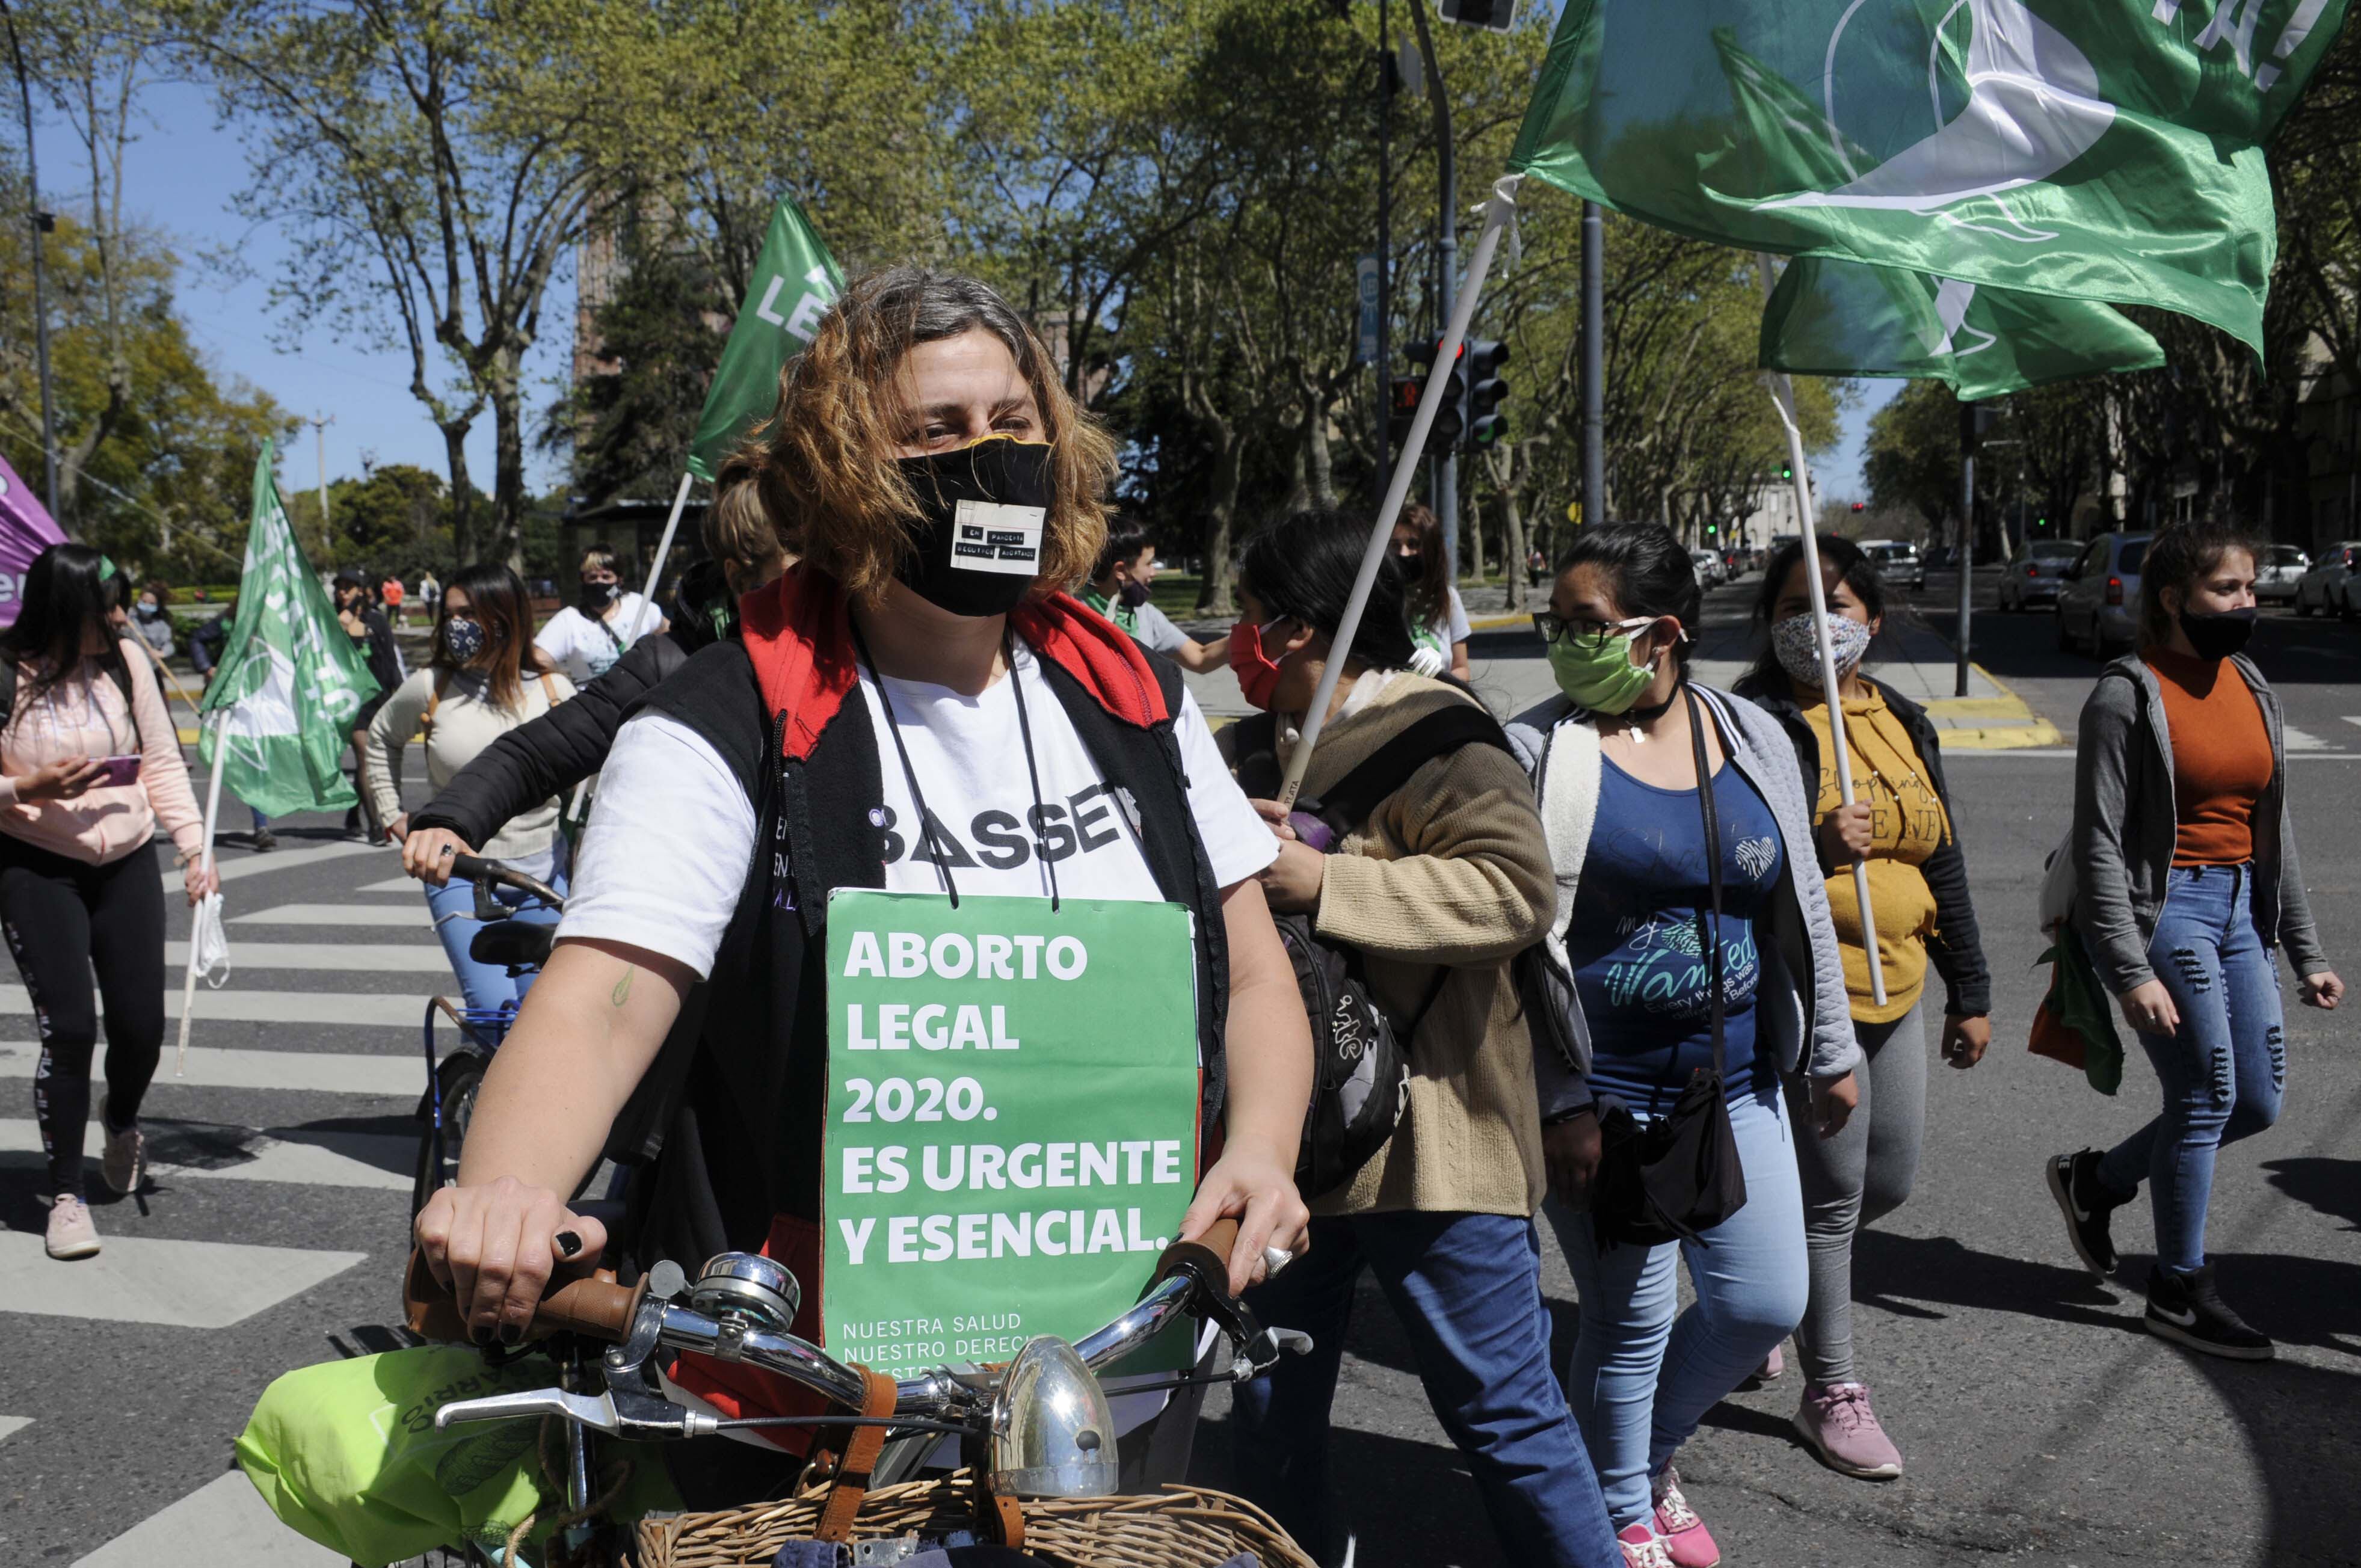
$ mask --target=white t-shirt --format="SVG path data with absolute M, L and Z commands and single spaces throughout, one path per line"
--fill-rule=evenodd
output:
M 639 621 L 640 609 L 649 602 L 639 593 L 625 591 L 619 597 L 613 614 L 603 621 L 585 615 L 574 605 L 561 609 L 539 632 L 533 641 L 577 685 L 586 684 L 611 668 L 632 641 L 635 623 L 642 636 L 654 632 L 663 622 L 661 613 L 651 608 L 642 625 Z
M 1042 830 L 1060 896 L 1148 901 L 1162 898 L 1141 849 L 1129 795 L 1105 782 L 1030 651 L 1018 643 L 1013 674 L 972 698 L 939 685 L 887 679 L 885 695 L 921 793 L 935 815 L 945 863 L 961 896 L 1049 896 L 1052 884 L 1027 828 L 1036 799 L 1018 719 L 1016 685 L 1021 681 L 1038 776 Z M 701 737 L 671 717 L 643 712 L 622 726 L 605 764 L 593 810 L 576 856 L 573 888 L 558 936 L 618 941 L 671 957 L 705 976 L 740 896 L 758 829 L 752 803 L 737 777 Z M 1192 813 L 1217 885 L 1227 887 L 1260 871 L 1278 856 L 1277 841 L 1227 772 L 1194 697 L 1185 694 L 1176 728 Z M 944 875 L 911 829 L 918 818 L 876 685 L 864 673 L 860 686 L 878 738 L 883 795 L 870 819 L 887 831 L 885 884 L 889 892 L 944 893 Z
M 1422 645 L 1435 647 L 1448 660 L 1452 646 L 1469 639 L 1471 628 L 1464 605 L 1455 587 L 1447 588 L 1446 603 L 1443 610 L 1429 621 L 1411 626 L 1412 641 Z

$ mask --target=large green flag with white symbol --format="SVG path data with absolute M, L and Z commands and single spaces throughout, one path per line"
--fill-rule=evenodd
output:
M 274 483 L 272 445 L 267 439 L 255 468 L 249 534 L 234 622 L 223 644 L 218 669 L 203 697 L 201 755 L 209 765 L 218 746 L 224 750 L 223 780 L 239 799 L 269 816 L 352 806 L 357 797 L 337 765 L 357 711 L 379 688 L 357 646 L 345 630 L 294 535 Z
M 736 323 L 727 342 L 703 408 L 686 466 L 710 484 L 730 448 L 750 427 L 774 411 L 782 367 L 811 344 L 822 317 L 843 285 L 842 272 L 796 203 L 783 196 L 777 203 Z
M 1742 248 L 1853 259 L 1969 283 L 2078 299 L 2158 305 L 2214 323 L 2257 348 L 2275 241 L 2272 194 L 2262 149 L 2344 21 L 2343 0 L 1567 0 L 1510 165 L 1658 226 Z
M 1825 258 L 1799 258 L 1788 263 L 1764 312 L 1759 358 L 1763 367 L 1811 375 L 1918 378 L 1942 380 L 1963 400 L 1987 399 L 2086 374 L 2150 368 L 2164 364 L 2164 352 L 2154 338 L 2111 306 L 2095 302 L 2039 295 Z

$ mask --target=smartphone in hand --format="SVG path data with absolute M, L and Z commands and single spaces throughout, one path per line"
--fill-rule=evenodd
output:
M 139 753 L 107 757 L 99 760 L 104 771 L 102 775 L 104 787 L 123 787 L 137 782 L 139 777 L 143 758 Z

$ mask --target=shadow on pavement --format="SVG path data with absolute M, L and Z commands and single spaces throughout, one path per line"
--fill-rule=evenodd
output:
M 1356 1568 L 1499 1568 L 1503 1563 L 1476 1487 L 1455 1450 L 1447 1444 L 1336 1427 L 1331 1431 L 1331 1466 L 1340 1522 L 1356 1535 Z M 1209 1415 L 1198 1427 L 1189 1478 L 1191 1483 L 1235 1491 L 1229 1419 Z M 1357 1356 L 1365 1348 L 1356 1340 L 1351 1348 Z
M 2346 1230 L 2361 1230 L 2361 1160 L 2318 1157 L 2298 1157 L 2265 1162 L 2263 1168 L 2272 1184 L 2290 1198 L 2343 1223 Z

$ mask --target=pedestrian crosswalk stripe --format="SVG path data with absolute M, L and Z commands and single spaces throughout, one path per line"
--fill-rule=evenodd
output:
M 2290 751 L 2323 751 L 2329 749 L 2329 743 L 2319 737 L 2292 725 L 2282 725 L 2282 741 L 2284 750 Z
M 0 1441 L 5 1441 L 10 1434 L 24 1428 L 31 1423 L 31 1418 L 0 1416 Z
M 414 1098 L 424 1090 L 423 1058 L 414 1051 L 380 1055 L 191 1047 L 184 1075 L 176 1077 L 170 1054 L 157 1074 L 158 1085 L 176 1083 L 192 1087 L 325 1092 Z M 0 1078 L 30 1078 L 37 1069 L 39 1052 L 38 1042 L 0 1042 Z
M 252 913 L 230 916 L 230 924 L 267 923 L 307 926 L 430 927 L 434 922 L 423 899 L 408 906 L 302 904 L 278 905 Z
M 202 1022 L 258 1023 L 421 1027 L 430 997 L 426 995 L 263 991 L 231 989 L 213 992 L 199 988 L 193 1016 Z M 0 984 L 0 1015 L 30 1016 L 33 1012 L 25 986 Z M 183 992 L 177 983 L 167 989 L 164 999 L 167 1017 L 179 1018 Z
M 346 1557 L 297 1533 L 275 1518 L 248 1477 L 234 1469 L 152 1516 L 75 1563 L 72 1568 L 148 1568 L 166 1563 L 176 1568 L 346 1568 Z
M 185 1179 L 247 1180 L 406 1191 L 412 1186 L 418 1140 L 391 1135 L 285 1129 L 265 1132 L 217 1124 L 190 1123 L 143 1116 L 150 1175 L 166 1183 Z M 29 1119 L 0 1119 L 0 1165 L 39 1165 L 44 1158 L 38 1124 Z
M 267 1247 L 226 1243 L 102 1235 L 103 1250 L 97 1256 L 63 1264 L 47 1257 L 42 1236 L 27 1232 L 0 1232 L 0 1311 L 108 1321 L 142 1322 L 205 1329 L 229 1327 L 347 1270 L 366 1258 L 365 1253 Z M 142 1562 L 182 1561 L 167 1552 Z
M 216 861 L 216 873 L 225 883 L 261 873 L 321 863 L 355 855 L 381 852 L 382 846 L 341 840 L 301 849 L 289 849 L 260 855 L 247 855 Z M 162 884 L 166 891 L 179 891 L 183 885 L 182 872 L 177 868 L 162 872 Z M 159 848 L 169 852 L 168 840 Z
M 384 944 L 285 943 L 239 940 L 229 948 L 234 976 L 240 970 L 310 970 L 382 973 L 452 973 L 449 960 L 439 943 L 427 939 L 412 944 Z M 185 970 L 189 957 L 189 943 L 170 940 L 166 943 L 166 968 L 176 975 Z
M 420 896 L 420 890 L 424 884 L 418 880 L 405 875 L 362 885 L 354 891 L 362 894 L 407 894 L 413 897 Z
M 2361 726 L 2361 716 L 2348 715 L 2344 717 L 2345 722 L 2357 726 Z

